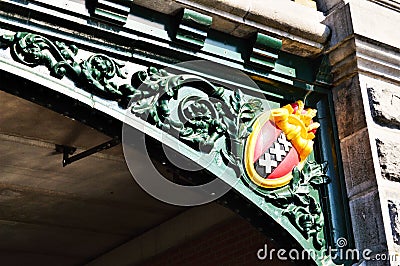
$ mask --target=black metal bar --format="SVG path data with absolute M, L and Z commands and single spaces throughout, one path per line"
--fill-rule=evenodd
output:
M 71 154 L 71 148 L 69 147 L 64 146 L 63 149 L 63 167 L 74 162 L 84 158 L 93 154 L 113 147 L 119 144 L 120 142 L 120 138 L 116 138 L 99 145 L 77 154 L 70 157 L 70 155 L 74 152 L 73 150 Z

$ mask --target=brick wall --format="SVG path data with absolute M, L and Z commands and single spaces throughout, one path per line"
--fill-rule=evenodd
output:
M 298 265 L 300 264 L 288 261 L 279 261 L 276 257 L 271 260 L 266 259 L 262 261 L 257 258 L 257 251 L 267 243 L 269 249 L 274 247 L 273 243 L 264 235 L 252 226 L 245 220 L 240 217 L 236 217 L 225 224 L 215 226 L 198 238 L 192 239 L 181 245 L 170 249 L 162 254 L 152 258 L 142 265 L 149 266 L 168 266 L 189 265 L 193 266 L 200 265 L 204 266 L 217 265 Z

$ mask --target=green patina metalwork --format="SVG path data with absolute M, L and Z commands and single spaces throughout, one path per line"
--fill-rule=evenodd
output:
M 45 65 L 50 71 L 51 75 L 60 79 L 66 76 L 72 80 L 79 86 L 92 93 L 104 98 L 117 101 L 122 106 L 126 106 L 133 91 L 133 87 L 129 84 L 117 85 L 115 82 L 111 81 L 114 77 L 127 78 L 126 74 L 121 70 L 124 64 L 120 63 L 104 54 L 95 54 L 91 56 L 86 60 L 79 62 L 75 58 L 79 49 L 74 45 L 67 45 L 63 42 L 57 41 L 53 42 L 42 36 L 25 32 L 19 32 L 14 35 L 3 35 L 0 40 L 2 46 L 10 46 L 12 55 L 15 60 L 32 67 L 40 65 Z
M 99 18 L 113 23 L 122 25 L 126 23 L 131 7 L 133 4 L 133 0 L 97 0 L 95 6 L 94 15 Z
M 182 17 L 180 22 L 175 36 L 176 40 L 188 45 L 200 48 L 204 46 L 205 41 L 207 37 L 207 33 L 212 23 L 212 17 L 200 13 L 186 8 L 183 11 Z
M 326 175 L 326 166 L 315 162 L 316 161 L 308 161 L 300 172 L 297 167 L 292 171 L 293 179 L 287 186 L 269 191 L 264 191 L 265 200 L 282 210 L 282 214 L 290 219 L 291 223 L 301 232 L 305 239 L 312 239 L 315 248 L 320 250 L 325 246 L 325 242 L 323 233 L 324 219 L 321 207 L 319 203 L 318 188 L 320 186 L 328 183 L 328 178 Z
M 132 113 L 139 115 L 145 120 L 170 133 L 197 150 L 209 153 L 214 147 L 215 142 L 222 136 L 226 136 L 226 149 L 220 149 L 221 153 L 226 160 L 235 167 L 242 167 L 242 142 L 252 132 L 250 127 L 257 115 L 262 109 L 260 100 L 256 99 L 246 100 L 241 91 L 237 90 L 227 93 L 224 87 L 216 86 L 199 76 L 184 74 L 172 74 L 165 71 L 150 67 L 147 72 L 143 71 L 134 74 L 133 84 L 141 84 L 131 98 L 132 102 L 130 106 Z M 179 97 L 179 92 L 183 85 L 193 87 L 196 91 L 184 97 Z M 177 108 L 177 116 L 173 118 L 170 111 Z
M 142 84 L 137 90 L 130 106 L 132 113 L 139 115 L 144 119 L 183 141 L 199 151 L 208 153 L 216 149 L 224 160 L 226 166 L 234 169 L 238 177 L 242 177 L 246 186 L 255 187 L 249 179 L 243 166 L 243 152 L 245 141 L 252 131 L 251 125 L 262 111 L 262 105 L 261 100 L 247 97 L 239 90 L 230 91 L 222 87 L 217 86 L 198 76 L 183 74 L 173 74 L 154 68 L 150 68 L 147 72 L 138 72 L 133 79 L 135 84 Z M 275 207 L 282 217 L 287 217 L 289 223 L 300 232 L 305 241 L 310 241 L 313 248 L 319 252 L 322 258 L 326 248 L 326 244 L 323 230 L 324 224 L 324 218 L 320 204 L 318 187 L 327 183 L 326 166 L 312 161 L 307 161 L 301 172 L 297 167 L 293 169 L 293 179 L 289 184 L 281 188 L 271 189 L 256 188 L 255 192 L 268 203 Z M 194 92 L 187 96 L 179 97 L 180 90 L 185 86 L 194 87 Z M 215 141 L 225 136 L 225 144 L 217 146 Z M 171 111 L 177 107 L 177 118 L 172 118 Z M 196 95 L 197 90 L 200 94 Z
M 301 171 L 296 168 L 293 171 L 293 178 L 288 185 L 275 189 L 264 189 L 256 186 L 246 175 L 243 164 L 243 152 L 245 141 L 251 132 L 253 122 L 262 111 L 262 101 L 242 94 L 239 89 L 231 90 L 221 86 L 217 86 L 199 76 L 187 74 L 175 74 L 152 67 L 145 71 L 136 72 L 128 83 L 128 76 L 122 69 L 124 65 L 103 54 L 95 54 L 79 62 L 75 58 L 79 49 L 74 45 L 68 45 L 62 42 L 52 42 L 46 38 L 32 33 L 20 32 L 13 35 L 3 35 L 0 40 L 2 47 L 10 47 L 12 56 L 16 61 L 32 67 L 40 65 L 45 65 L 53 76 L 60 79 L 66 77 L 75 82 L 76 86 L 100 97 L 118 102 L 121 108 L 128 109 L 135 115 L 171 134 L 197 151 L 210 154 L 212 150 L 223 159 L 224 167 L 233 168 L 242 182 L 236 189 L 253 201 L 265 201 L 258 206 L 286 228 L 306 248 L 312 247 L 317 253 L 314 258 L 318 264 L 333 264 L 325 254 L 326 246 L 324 238 L 324 219 L 320 205 L 318 186 L 326 184 L 328 180 L 325 166 L 312 161 L 307 162 Z M 243 192 L 244 187 L 251 187 L 251 194 Z M 183 94 L 185 87 L 191 87 L 190 93 Z M 121 78 L 121 84 L 114 83 L 113 78 Z M 315 259 L 322 256 L 324 262 Z
M 125 109 L 129 107 L 134 114 L 172 134 L 177 135 L 179 139 L 200 151 L 210 152 L 214 146 L 215 141 L 223 136 L 227 137 L 227 150 L 221 151 L 225 159 L 237 167 L 241 167 L 242 150 L 241 143 L 250 133 L 250 127 L 256 115 L 261 109 L 261 102 L 256 99 L 245 100 L 241 91 L 237 90 L 233 95 L 227 96 L 223 87 L 219 87 L 198 76 L 183 74 L 173 74 L 151 67 L 147 71 L 139 71 L 133 75 L 130 83 L 124 82 L 119 85 L 112 81 L 116 76 L 126 80 L 127 76 L 122 70 L 123 64 L 118 62 L 103 54 L 96 54 L 78 63 L 75 57 L 78 51 L 76 45 L 67 45 L 62 42 L 52 42 L 46 38 L 35 34 L 21 32 L 14 35 L 4 35 L 1 39 L 3 45 L 12 47 L 11 51 L 14 58 L 21 63 L 31 66 L 44 65 L 49 68 L 51 75 L 61 79 L 66 76 L 72 80 L 80 87 L 98 96 L 116 101 Z M 178 99 L 178 92 L 184 83 L 187 87 L 191 85 L 204 93 L 203 97 L 192 95 L 183 98 L 178 104 L 178 118 L 172 118 L 169 111 L 177 106 L 174 100 Z
M 252 130 L 251 126 L 256 118 L 262 111 L 261 101 L 253 98 L 247 99 L 239 89 L 227 95 L 226 88 L 216 86 L 204 79 L 197 76 L 183 74 L 179 75 L 171 74 L 165 71 L 154 68 L 149 68 L 148 72 L 137 72 L 133 80 L 135 84 L 141 84 L 132 100 L 131 111 L 135 114 L 139 114 L 149 122 L 170 133 L 199 151 L 209 153 L 214 147 L 215 142 L 225 135 L 225 146 L 220 148 L 219 152 L 225 160 L 226 165 L 234 168 L 238 175 L 244 177 L 248 185 L 252 185 L 251 181 L 246 177 L 246 173 L 243 167 L 243 153 L 244 143 Z M 323 251 L 325 247 L 325 243 L 323 231 L 324 219 L 319 199 L 318 187 L 327 183 L 326 166 L 318 164 L 314 161 L 308 161 L 300 172 L 296 167 L 293 171 L 293 179 L 287 186 L 276 189 L 269 189 L 257 188 L 257 192 L 261 194 L 265 200 L 281 210 L 281 214 L 288 218 L 305 239 L 311 239 L 315 249 Z M 190 86 L 206 94 L 202 97 L 191 95 L 183 97 L 177 102 L 172 101 L 178 99 L 179 90 L 184 86 Z M 178 119 L 173 119 L 170 112 L 178 105 Z
M 282 47 L 282 41 L 278 39 L 261 33 L 257 33 L 255 37 L 255 42 L 249 60 L 250 63 L 261 65 L 265 67 L 271 68 L 271 69 L 275 67 L 275 63 L 278 58 L 278 52 Z
M 225 145 L 217 147 L 221 156 L 225 159 L 226 166 L 234 168 L 239 177 L 243 177 L 248 186 L 253 186 L 252 182 L 246 177 L 246 173 L 243 167 L 243 151 L 245 141 L 252 131 L 251 125 L 262 111 L 262 104 L 260 100 L 252 98 L 247 99 L 240 90 L 236 90 L 232 93 L 221 87 L 217 86 L 198 76 L 183 74 L 173 74 L 152 67 L 146 72 L 139 72 L 134 75 L 133 82 L 137 84 L 143 84 L 135 91 L 130 107 L 132 112 L 181 140 L 199 151 L 209 153 L 215 148 L 216 141 L 221 137 L 225 137 Z M 284 187 L 275 189 L 264 189 L 259 187 L 255 190 L 266 202 L 270 203 L 278 209 L 302 235 L 307 240 L 311 240 L 315 249 L 323 253 L 326 247 L 323 233 L 324 219 L 319 199 L 318 187 L 327 183 L 326 166 L 309 160 L 301 171 L 294 167 L 292 181 Z M 203 96 L 191 94 L 180 99 L 179 93 L 183 86 L 190 86 L 201 92 Z M 171 115 L 171 110 L 177 108 L 178 116 L 174 119 Z

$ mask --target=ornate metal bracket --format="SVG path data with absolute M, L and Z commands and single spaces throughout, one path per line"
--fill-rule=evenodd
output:
M 176 34 L 175 39 L 180 42 L 193 47 L 200 48 L 204 46 L 204 43 L 207 37 L 207 33 L 212 23 L 212 17 L 200 13 L 189 9 L 185 8 L 179 16 L 181 16 L 181 20 L 178 26 Z
M 254 197 L 265 204 L 257 205 L 265 212 L 272 216 L 286 228 L 290 228 L 291 232 L 305 248 L 314 248 L 319 255 L 325 256 L 326 245 L 324 239 L 322 210 L 319 201 L 318 186 L 325 184 L 328 180 L 325 173 L 325 167 L 307 159 L 312 150 L 314 134 L 318 124 L 311 120 L 316 114 L 315 110 L 305 108 L 302 102 L 272 110 L 270 117 L 263 110 L 261 101 L 243 94 L 239 89 L 229 90 L 221 86 L 217 86 L 198 76 L 187 74 L 175 74 L 152 67 L 135 73 L 130 80 L 123 70 L 123 64 L 103 54 L 95 54 L 84 60 L 79 61 L 75 58 L 78 52 L 78 47 L 57 41 L 53 42 L 44 37 L 35 34 L 21 32 L 14 35 L 5 35 L 0 37 L 0 46 L 10 48 L 11 54 L 16 61 L 31 67 L 42 65 L 47 67 L 50 74 L 59 79 L 66 77 L 75 82 L 76 86 L 100 97 L 118 102 L 121 108 L 126 109 L 133 114 L 182 141 L 197 151 L 210 154 L 214 153 L 218 167 L 228 167 L 234 169 L 242 187 L 248 186 L 254 189 L 242 193 L 249 198 Z M 295 155 L 286 166 L 290 166 L 285 176 L 279 175 L 273 183 L 265 182 L 269 176 L 255 176 L 254 171 L 249 171 L 249 165 L 255 167 L 260 157 L 247 159 L 253 155 L 258 143 L 257 139 L 264 134 L 255 134 L 257 129 L 261 133 L 266 120 L 273 129 L 279 129 L 291 143 L 292 150 L 296 150 Z M 64 166 L 98 151 L 118 144 L 118 140 L 113 140 L 71 157 L 74 151 L 63 146 Z M 281 46 L 280 41 L 260 34 L 257 42 L 276 50 Z M 278 146 L 291 146 L 281 139 L 272 139 Z M 253 135 L 255 144 L 251 151 L 247 149 Z M 267 137 L 277 137 L 273 134 L 266 134 Z M 267 147 L 262 147 L 263 156 Z M 281 157 L 288 157 L 289 152 Z
M 97 17 L 103 20 L 117 24 L 123 25 L 126 23 L 131 7 L 133 3 L 133 0 L 97 0 L 95 5 L 94 14 Z
M 275 63 L 278 58 L 278 53 L 282 46 L 282 41 L 278 39 L 272 37 L 261 33 L 257 33 L 255 37 L 255 41 L 252 50 L 249 60 L 249 64 L 250 63 L 258 65 L 272 69 L 275 67 Z

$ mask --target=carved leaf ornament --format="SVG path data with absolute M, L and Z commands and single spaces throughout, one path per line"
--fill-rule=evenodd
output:
M 263 113 L 261 100 L 245 97 L 239 89 L 233 91 L 217 86 L 198 76 L 186 74 L 173 74 L 161 69 L 151 67 L 146 71 L 140 71 L 134 74 L 129 82 L 127 75 L 122 69 L 125 65 L 103 54 L 94 54 L 85 60 L 77 61 L 78 48 L 74 45 L 68 45 L 60 41 L 53 42 L 46 38 L 32 33 L 19 32 L 14 35 L 3 35 L 0 40 L 2 47 L 9 49 L 14 60 L 31 67 L 43 65 L 49 69 L 51 75 L 60 79 L 66 77 L 75 82 L 76 86 L 100 97 L 118 102 L 121 108 L 128 109 L 135 115 L 171 134 L 198 151 L 208 153 L 216 149 L 228 167 L 232 167 L 246 182 L 258 185 L 257 193 L 262 194 L 265 200 L 280 210 L 301 233 L 305 239 L 312 239 L 316 249 L 320 250 L 324 246 L 323 233 L 323 217 L 316 187 L 327 182 L 325 166 L 307 159 L 313 149 L 313 140 L 319 124 L 312 121 L 316 114 L 316 110 L 304 108 L 302 101 Z M 189 84 L 196 92 L 180 98 L 180 90 Z M 225 138 L 224 145 L 215 146 L 217 140 Z M 171 115 L 173 109 L 177 115 Z M 115 77 L 121 81 L 117 83 Z
M 326 165 L 317 164 L 316 162 L 306 160 L 313 150 L 313 140 L 319 124 L 312 119 L 316 116 L 316 109 L 305 109 L 302 100 L 273 110 L 269 113 L 262 113 L 252 126 L 252 132 L 247 139 L 244 156 L 244 161 L 247 177 L 260 188 L 257 190 L 263 194 L 267 202 L 283 210 L 282 214 L 290 219 L 291 223 L 301 232 L 305 239 L 312 239 L 315 248 L 319 250 L 325 245 L 322 229 L 324 224 L 324 220 L 321 207 L 318 202 L 317 187 L 328 182 L 326 174 Z

